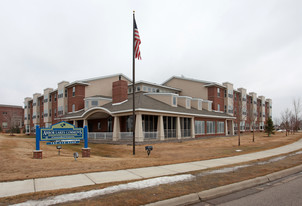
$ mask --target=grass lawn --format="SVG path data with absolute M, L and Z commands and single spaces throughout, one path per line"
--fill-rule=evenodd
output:
M 237 147 L 237 136 L 231 137 L 219 137 L 208 139 L 198 139 L 191 141 L 186 141 L 171 143 L 154 143 L 152 154 L 148 157 L 144 147 L 146 145 L 136 145 L 136 155 L 132 156 L 132 146 L 124 145 L 96 144 L 88 143 L 91 150 L 91 158 L 81 158 L 81 149 L 84 145 L 63 145 L 61 151 L 60 157 L 55 145 L 47 145 L 41 141 L 41 150 L 43 150 L 43 160 L 38 160 L 32 158 L 35 147 L 35 139 L 27 136 L 12 136 L 0 134 L 0 160 L 1 164 L 0 177 L 0 182 L 7 181 L 72 174 L 76 174 L 88 172 L 106 171 L 169 164 L 209 159 L 217 158 L 253 152 L 277 147 L 291 143 L 301 138 L 302 134 L 299 133 L 285 137 L 285 133 L 278 133 L 269 137 L 262 133 L 256 133 L 255 142 L 252 142 L 252 133 L 241 135 L 241 146 Z M 74 161 L 73 152 L 79 152 L 80 156 L 77 161 Z M 236 152 L 237 149 L 243 150 L 240 152 Z

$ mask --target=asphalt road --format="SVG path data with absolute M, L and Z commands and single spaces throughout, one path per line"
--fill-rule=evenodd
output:
M 219 198 L 200 203 L 194 205 L 198 206 L 210 206 L 214 205 L 225 206 L 278 206 L 285 206 L 289 205 L 294 206 L 302 206 L 302 172 L 297 174 L 283 178 L 279 180 L 262 185 L 224 196 Z

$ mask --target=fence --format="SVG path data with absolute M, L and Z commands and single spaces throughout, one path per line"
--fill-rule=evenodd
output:
M 93 140 L 112 140 L 113 134 L 112 132 L 89 132 L 88 135 L 88 139 Z

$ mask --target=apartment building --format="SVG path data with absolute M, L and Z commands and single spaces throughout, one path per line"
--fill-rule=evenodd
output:
M 1 105 L 0 103 L 0 127 L 2 131 L 3 132 L 7 132 L 10 130 L 14 128 L 19 128 L 20 130 L 20 132 L 22 132 L 23 124 L 24 121 L 23 116 L 24 111 L 22 107 L 23 106 L 7 105 Z
M 228 82 L 225 82 L 221 84 L 213 82 L 206 81 L 189 78 L 173 76 L 169 79 L 163 83 L 163 85 L 175 87 L 181 90 L 180 95 L 185 95 L 187 94 L 193 97 L 198 97 L 207 100 L 211 101 L 212 110 L 219 112 L 222 112 L 235 118 L 229 125 L 234 128 L 234 131 L 237 132 L 239 128 L 241 132 L 254 130 L 253 128 L 257 131 L 263 131 L 265 123 L 268 117 L 272 117 L 272 99 L 267 99 L 263 96 L 258 97 L 256 93 L 252 92 L 248 93 L 246 88 L 241 88 L 235 89 L 232 83 Z
M 236 115 L 239 105 L 246 107 L 247 103 L 240 105 L 242 95 L 247 102 L 247 95 L 245 89 L 234 90 L 232 83 L 226 83 L 220 84 L 212 82 L 190 79 L 182 77 L 173 77 L 162 84 L 157 84 L 144 81 L 135 82 L 135 91 L 132 90 L 132 83 L 130 79 L 122 74 L 108 76 L 76 81 L 71 83 L 64 81 L 58 83 L 57 89 L 45 88 L 43 94 L 37 93 L 30 97 L 25 98 L 25 106 L 24 115 L 26 118 L 24 122 L 27 133 L 35 132 L 35 126 L 46 127 L 63 120 L 73 124 L 78 127 L 88 126 L 89 135 L 90 139 L 101 139 L 114 141 L 132 139 L 132 122 L 135 121 L 135 132 L 137 141 L 191 138 L 196 138 L 206 136 L 218 136 L 233 135 L 235 132 L 234 128 L 237 123 Z M 135 92 L 136 115 L 134 121 L 132 116 L 133 92 Z M 271 101 L 265 100 L 265 114 L 271 114 Z M 243 125 L 248 121 L 246 116 Z

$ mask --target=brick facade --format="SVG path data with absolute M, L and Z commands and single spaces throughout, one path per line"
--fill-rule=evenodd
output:
M 214 86 L 210 86 L 212 87 L 208 87 L 208 100 L 212 101 L 212 109 L 217 111 L 221 111 L 224 112 L 225 106 L 224 101 L 225 89 L 223 88 L 221 88 Z M 218 95 L 218 88 L 219 88 L 220 91 Z M 218 108 L 218 104 L 219 106 L 221 108 Z
M 123 80 L 118 80 L 120 81 L 113 82 L 112 85 L 112 103 L 117 103 L 122 102 L 128 99 L 128 85 L 127 81 Z
M 5 105 L 0 105 L 0 127 L 1 127 L 3 132 L 7 132 L 9 130 L 13 127 L 18 127 L 21 129 L 23 128 L 24 116 L 24 110 L 21 106 Z
M 73 112 L 73 105 L 75 105 L 74 111 L 77 111 L 81 109 L 84 109 L 84 105 L 85 91 L 85 86 L 83 85 L 73 85 L 75 86 L 68 87 L 68 112 Z M 73 92 L 74 91 L 76 92 Z

